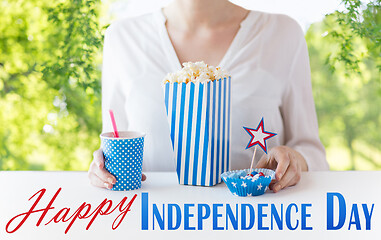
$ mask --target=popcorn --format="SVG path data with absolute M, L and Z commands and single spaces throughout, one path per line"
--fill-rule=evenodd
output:
M 165 77 L 163 86 L 166 112 L 171 133 L 171 138 L 172 146 L 174 151 L 177 175 L 180 184 L 189 185 L 212 186 L 221 182 L 221 174 L 230 168 L 230 143 L 231 135 L 229 130 L 231 125 L 230 108 L 231 110 L 231 77 L 224 71 L 220 68 L 209 66 L 203 62 L 185 62 L 181 70 L 169 74 Z M 184 149 L 192 142 L 198 142 L 203 145 L 197 148 Z M 225 149 L 225 154 L 214 154 L 213 149 Z M 244 170 L 240 173 L 233 176 L 238 178 L 247 174 Z M 220 132 L 225 132 L 224 137 L 220 137 Z M 199 171 L 197 166 L 202 166 L 203 170 Z M 221 139 L 218 141 L 212 141 L 212 139 Z M 218 128 L 220 131 L 211 131 Z M 213 110 L 218 108 L 218 112 Z
M 214 72 L 214 76 L 217 80 L 218 79 L 224 78 L 229 76 L 229 74 L 224 70 L 218 67 L 217 67 L 215 71 Z
M 227 72 L 219 67 L 216 68 L 212 66 L 209 66 L 202 61 L 200 62 L 189 62 L 183 63 L 183 68 L 176 72 L 172 73 L 168 73 L 164 79 L 164 83 L 175 83 L 173 82 L 182 83 L 187 83 L 191 82 L 196 83 L 196 82 L 205 83 L 211 81 L 227 78 L 230 76 Z

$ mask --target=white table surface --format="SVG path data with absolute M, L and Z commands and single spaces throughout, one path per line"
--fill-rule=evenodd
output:
M 204 239 L 209 236 L 218 239 L 280 237 L 284 239 L 307 237 L 311 239 L 346 237 L 346 239 L 357 239 L 361 237 L 371 237 L 378 240 L 381 235 L 381 172 L 313 172 L 303 173 L 300 183 L 296 186 L 283 190 L 276 194 L 269 191 L 264 195 L 256 197 L 236 197 L 231 194 L 224 183 L 211 187 L 184 186 L 178 184 L 176 174 L 167 172 L 163 173 L 150 172 L 146 173 L 147 179 L 139 190 L 123 192 L 116 192 L 94 187 L 89 184 L 86 172 L 59 172 L 4 171 L 0 173 L 0 239 L 172 239 Z M 274 204 L 279 207 L 282 203 L 285 208 L 294 202 L 299 208 L 302 203 L 313 204 L 309 209 L 311 216 L 308 220 L 308 225 L 313 227 L 313 231 L 297 229 L 293 231 L 284 226 L 284 230 L 258 230 L 258 223 L 256 214 L 255 225 L 251 230 L 212 230 L 212 217 L 206 220 L 202 231 L 183 230 L 183 222 L 179 230 L 165 231 L 156 229 L 152 231 L 152 206 L 153 202 L 162 209 L 163 204 L 176 203 L 183 209 L 185 203 L 196 204 L 205 203 L 212 207 L 212 203 L 230 204 L 234 210 L 236 204 L 251 203 L 257 212 L 257 204 Z M 48 225 L 43 225 L 49 220 L 63 207 L 71 208 L 69 216 L 84 202 L 91 203 L 93 209 L 97 207 L 105 198 L 113 200 L 113 207 L 124 197 L 132 198 L 137 193 L 137 198 L 121 224 L 116 230 L 112 230 L 111 225 L 120 212 L 115 212 L 107 216 L 98 216 L 89 229 L 85 230 L 90 219 L 78 219 L 73 225 L 67 234 L 63 234 L 69 223 L 52 223 Z M 44 187 L 47 191 L 35 209 L 45 207 L 59 188 L 63 188 L 53 204 L 54 209 L 50 210 L 40 226 L 35 226 L 42 213 L 36 213 L 28 219 L 19 230 L 11 234 L 6 233 L 5 226 L 10 219 L 17 215 L 28 211 L 35 200 L 27 201 L 31 196 Z M 327 192 L 339 192 L 345 197 L 347 212 L 346 220 L 343 228 L 335 231 L 326 231 L 327 201 Z M 141 192 L 149 193 L 150 230 L 141 230 Z M 353 202 L 358 204 L 362 231 L 356 230 L 354 225 L 348 230 L 349 218 Z M 375 204 L 371 221 L 371 230 L 365 230 L 365 219 L 361 204 Z M 190 218 L 190 226 L 197 226 L 197 218 Z M 270 226 L 270 217 L 263 220 L 265 226 Z M 220 225 L 224 227 L 225 215 L 222 216 Z M 300 219 L 300 210 L 294 215 L 296 219 Z M 197 207 L 190 210 L 196 215 Z M 270 214 L 269 206 L 265 211 Z

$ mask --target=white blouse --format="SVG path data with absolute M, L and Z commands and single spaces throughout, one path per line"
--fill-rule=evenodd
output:
M 319 138 L 317 120 L 311 87 L 309 60 L 304 34 L 297 23 L 286 15 L 272 14 L 255 11 L 251 11 L 241 24 L 237 34 L 219 65 L 230 73 L 232 78 L 231 153 L 231 169 L 242 169 L 250 167 L 253 148 L 244 150 L 251 138 L 242 126 L 256 128 L 263 116 L 265 123 L 265 130 L 279 134 L 267 141 L 268 149 L 280 145 L 286 145 L 300 152 L 306 160 L 309 170 L 327 170 L 328 166 L 325 156 L 325 150 Z M 133 18 L 127 18 L 114 22 L 106 31 L 104 46 L 102 81 L 102 102 L 103 132 L 113 131 L 108 110 L 113 109 L 119 130 L 141 131 L 146 133 L 143 166 L 143 171 L 175 171 L 175 165 L 164 101 L 163 78 L 167 73 L 179 70 L 181 66 L 167 32 L 165 25 L 166 19 L 160 10 L 153 13 Z M 265 153 L 258 147 L 256 162 Z

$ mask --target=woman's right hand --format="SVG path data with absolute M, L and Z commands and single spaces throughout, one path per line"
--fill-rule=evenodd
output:
M 101 148 L 93 152 L 93 161 L 91 162 L 90 167 L 88 171 L 88 176 L 92 185 L 103 188 L 111 189 L 115 183 L 116 182 L 116 178 L 105 169 L 104 164 L 104 158 L 102 149 Z
M 93 153 L 93 160 L 90 165 L 90 167 L 88 171 L 88 176 L 92 185 L 103 188 L 111 189 L 115 183 L 116 182 L 116 178 L 105 169 L 104 164 L 104 158 L 102 149 L 100 148 Z M 145 181 L 146 177 L 143 173 L 142 176 L 142 181 Z

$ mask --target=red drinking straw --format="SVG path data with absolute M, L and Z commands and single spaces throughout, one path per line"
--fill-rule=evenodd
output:
M 109 110 L 109 112 L 111 119 L 114 131 L 114 137 L 119 138 L 119 134 L 118 133 L 116 124 L 113 112 L 112 110 Z

